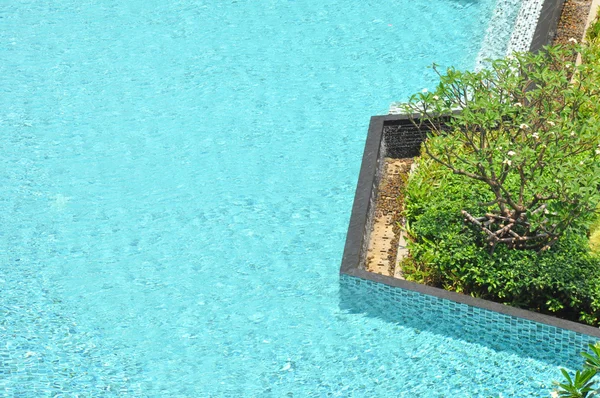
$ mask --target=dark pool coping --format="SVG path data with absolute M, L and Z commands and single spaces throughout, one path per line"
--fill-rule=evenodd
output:
M 530 48 L 530 52 L 536 52 L 552 42 L 556 34 L 558 25 L 561 15 L 565 0 L 545 0 L 542 6 L 542 8 L 536 27 Z
M 366 236 L 365 232 L 370 206 L 371 192 L 375 183 L 384 125 L 390 125 L 409 120 L 407 115 L 372 116 L 370 123 L 349 224 L 340 273 L 366 280 L 416 292 L 519 318 L 525 319 L 591 336 L 600 338 L 600 329 L 590 326 L 494 302 L 411 282 L 369 272 L 361 268 L 361 251 L 364 246 Z

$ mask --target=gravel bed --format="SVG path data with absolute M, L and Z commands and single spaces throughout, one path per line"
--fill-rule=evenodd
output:
M 553 43 L 556 44 L 567 44 L 570 38 L 574 38 L 579 42 L 583 38 L 585 27 L 593 0 L 566 0 L 563 9 L 558 25 L 556 34 Z

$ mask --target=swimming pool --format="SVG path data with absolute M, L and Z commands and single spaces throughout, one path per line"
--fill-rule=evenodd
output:
M 340 308 L 338 271 L 369 115 L 386 112 L 389 103 L 434 84 L 430 63 L 468 68 L 475 66 L 496 1 L 454 0 L 372 2 L 331 0 L 259 1 L 62 1 L 55 5 L 23 0 L 1 7 L 0 122 L 1 129 L 0 260 L 0 395 L 26 397 L 53 396 L 166 396 L 170 397 L 395 396 L 527 396 L 544 392 L 559 375 L 557 366 L 421 330 L 368 313 Z

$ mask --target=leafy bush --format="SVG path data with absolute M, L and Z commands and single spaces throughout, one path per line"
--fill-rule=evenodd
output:
M 461 208 L 463 217 L 486 234 L 486 244 L 492 253 L 499 244 L 515 249 L 548 250 L 575 222 L 589 222 L 600 198 L 600 136 L 600 69 L 596 63 L 575 67 L 570 61 L 576 48 L 582 50 L 588 59 L 597 58 L 597 54 L 587 54 L 588 50 L 582 47 L 549 47 L 537 54 L 521 53 L 509 58 L 493 61 L 490 68 L 477 72 L 463 72 L 450 68 L 440 78 L 440 83 L 435 91 L 415 94 L 405 106 L 407 113 L 421 115 L 414 123 L 430 134 L 423 147 L 431 159 L 473 183 L 483 184 L 491 194 L 485 208 L 475 212 Z M 448 119 L 438 115 L 449 115 L 457 107 L 461 111 Z M 576 81 L 571 81 L 575 69 Z
M 423 154 L 407 185 L 405 212 L 411 257 L 404 260 L 403 269 L 407 279 L 503 303 L 594 325 L 600 325 L 600 257 L 590 251 L 588 234 L 600 196 L 600 46 L 573 46 L 568 48 L 549 47 L 539 54 L 517 54 L 511 59 L 493 61 L 491 69 L 473 73 L 449 69 L 434 92 L 414 95 L 406 109 L 422 116 L 415 123 L 431 133 L 423 145 Z M 581 52 L 584 63 L 576 68 L 570 60 L 575 49 Z M 461 111 L 444 120 L 438 115 L 449 115 L 457 107 Z
M 485 184 L 471 181 L 452 172 L 424 154 L 418 161 L 416 170 L 409 180 L 406 193 L 405 212 L 411 257 L 403 262 L 404 273 L 407 279 L 503 303 L 594 325 L 600 324 L 600 259 L 589 251 L 586 232 L 583 226 L 570 228 L 549 250 L 540 253 L 530 250 L 513 250 L 505 246 L 499 246 L 491 255 L 486 246 L 486 235 L 469 223 L 465 223 L 461 214 L 462 209 L 474 212 L 487 210 L 480 203 L 487 201 L 491 195 Z

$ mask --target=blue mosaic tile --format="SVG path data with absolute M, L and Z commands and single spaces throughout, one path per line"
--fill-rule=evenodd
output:
M 492 349 L 511 352 L 523 357 L 533 358 L 568 368 L 580 368 L 583 362 L 580 353 L 588 349 L 588 344 L 597 342 L 597 338 L 568 330 L 452 301 L 347 275 L 341 275 L 341 306 L 352 311 L 364 313 L 415 328 L 486 346 Z

